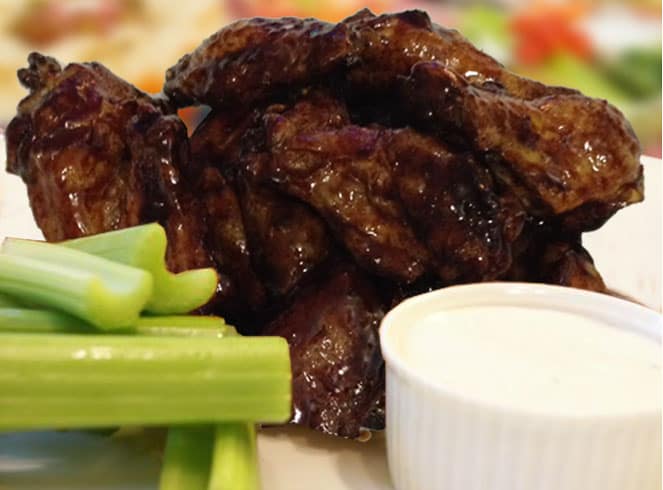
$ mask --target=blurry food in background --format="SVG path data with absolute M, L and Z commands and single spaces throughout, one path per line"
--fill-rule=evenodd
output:
M 19 39 L 36 46 L 46 46 L 76 34 L 104 35 L 110 33 L 115 26 L 123 22 L 130 22 L 142 16 L 142 10 L 139 2 L 126 0 L 108 0 L 101 2 L 57 2 L 50 0 L 26 2 L 10 26 L 10 32 Z
M 453 2 L 414 0 L 199 0 L 187 3 L 185 8 L 174 0 L 0 0 L 3 15 L 0 21 L 0 127 L 8 122 L 22 94 L 15 75 L 30 51 L 37 49 L 64 61 L 96 59 L 146 92 L 159 92 L 165 68 L 204 38 L 232 19 L 257 16 L 272 17 L 289 16 L 312 17 L 336 22 L 365 6 L 377 13 L 416 8 L 426 9 L 437 23 L 458 29 L 475 44 L 498 59 L 515 72 L 547 83 L 574 87 L 591 96 L 607 99 L 621 109 L 633 124 L 646 154 L 661 156 L 661 2 L 643 0 L 596 2 L 502 0 L 498 2 Z M 191 131 L 206 113 L 204 109 L 187 109 L 180 114 Z
M 0 0 L 0 53 L 0 127 L 8 122 L 24 92 L 16 80 L 16 71 L 24 65 L 27 54 L 37 48 L 64 61 L 83 60 L 98 60 L 115 72 L 147 92 L 160 92 L 165 69 L 176 59 L 197 45 L 201 39 L 227 22 L 224 5 L 221 0 L 198 0 L 186 3 L 186 8 L 177 0 Z
M 577 24 L 582 17 L 587 14 L 587 8 L 581 4 L 567 4 L 544 7 L 536 7 L 528 9 L 512 17 L 510 21 L 510 28 L 516 42 L 513 53 L 516 63 L 527 65 L 543 63 L 551 56 L 561 53 L 566 53 L 579 59 L 589 61 L 594 57 L 594 48 L 587 34 L 581 30 Z
M 280 17 L 285 16 L 312 17 L 331 22 L 337 22 L 347 17 L 362 8 L 368 8 L 374 12 L 379 13 L 394 9 L 397 3 L 392 0 L 328 0 L 324 1 L 312 0 L 228 0 L 227 4 L 234 17 L 239 18 L 260 16 L 265 17 Z
M 517 6 L 508 11 L 496 6 L 487 6 L 451 9 L 450 20 L 469 39 L 486 51 L 492 53 L 515 72 L 551 85 L 562 85 L 576 88 L 588 95 L 609 100 L 623 111 L 632 124 L 643 146 L 644 153 L 661 157 L 661 52 L 660 3 L 658 9 L 652 8 L 651 2 L 638 2 L 638 5 L 564 2 L 538 2 L 531 6 Z

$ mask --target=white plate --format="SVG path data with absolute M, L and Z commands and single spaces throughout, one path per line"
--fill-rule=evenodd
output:
M 111 438 L 80 432 L 40 432 L 0 435 L 0 490 L 144 490 L 156 488 L 159 470 L 159 455 L 142 433 Z M 379 434 L 366 444 L 326 437 L 305 429 L 293 428 L 263 430 L 259 436 L 259 453 L 264 490 L 391 490 L 385 457 L 384 436 Z M 632 206 L 621 212 L 599 231 L 586 235 L 586 243 L 607 283 L 613 288 L 657 309 L 661 310 L 661 235 L 662 207 L 661 161 L 644 157 L 647 198 L 644 203 Z M 37 238 L 42 237 L 33 222 L 22 182 L 0 170 L 0 239 L 7 235 Z M 0 168 L 4 170 L 4 155 L 0 155 Z M 0 149 L 5 147 L 0 136 Z

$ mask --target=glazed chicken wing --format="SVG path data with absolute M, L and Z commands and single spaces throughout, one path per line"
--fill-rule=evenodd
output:
M 191 136 L 192 158 L 198 166 L 204 167 L 202 177 L 197 180 L 201 189 L 209 189 L 210 180 L 224 179 L 223 194 L 233 194 L 233 202 L 224 207 L 207 207 L 207 225 L 212 234 L 213 251 L 221 256 L 216 262 L 225 264 L 232 270 L 230 274 L 238 285 L 258 281 L 263 289 L 263 297 L 258 303 L 256 295 L 243 297 L 248 305 L 264 306 L 265 301 L 281 298 L 290 293 L 308 273 L 325 260 L 328 254 L 330 242 L 324 222 L 306 205 L 263 185 L 255 179 L 253 173 L 270 158 L 264 147 L 261 117 L 252 112 L 236 117 L 212 112 Z M 233 208 L 232 222 L 239 223 L 231 229 L 227 226 L 229 219 L 227 210 Z M 207 203 L 218 198 L 218 192 L 204 193 Z
M 380 130 L 370 130 L 349 125 L 327 124 L 328 120 L 337 121 L 335 117 L 324 112 L 313 101 L 305 99 L 283 113 L 272 112 L 265 115 L 267 146 L 271 153 L 271 157 L 258 176 L 288 194 L 311 205 L 325 220 L 337 237 L 361 265 L 372 272 L 397 280 L 411 281 L 422 275 L 429 260 L 428 253 L 407 223 L 405 213 L 399 201 L 389 194 L 394 192 L 393 172 L 385 153 L 384 139 Z
M 439 62 L 416 64 L 402 89 L 414 116 L 426 129 L 439 134 L 458 133 L 469 146 L 486 155 L 486 160 L 496 176 L 520 198 L 530 213 L 544 217 L 568 214 L 587 203 L 603 203 L 607 212 L 602 221 L 596 215 L 585 223 L 578 217 L 575 221 L 576 231 L 587 231 L 601 224 L 619 208 L 642 199 L 642 167 L 639 162 L 640 148 L 631 127 L 619 112 L 605 101 L 590 98 L 577 94 L 559 94 L 528 100 L 507 96 L 498 91 L 477 88 Z
M 409 75 L 412 66 L 420 62 L 438 62 L 463 77 L 471 84 L 478 87 L 499 88 L 509 95 L 528 100 L 556 93 L 577 93 L 577 91 L 562 87 L 552 87 L 515 75 L 494 59 L 475 47 L 457 31 L 434 24 L 425 12 L 416 10 L 376 16 L 366 9 L 343 21 L 349 30 L 353 48 L 353 55 L 348 61 L 349 71 L 347 76 L 353 87 L 373 90 L 394 88 L 398 85 L 400 78 Z
M 88 235 L 157 220 L 165 227 L 168 237 L 168 264 L 173 272 L 212 264 L 205 247 L 198 205 L 182 175 L 182 169 L 188 165 L 188 144 L 185 127 L 179 119 L 168 111 L 164 101 L 153 99 L 117 77 L 98 63 L 71 64 L 63 68 L 53 59 L 34 53 L 29 57 L 29 67 L 19 71 L 19 78 L 31 94 L 19 103 L 17 115 L 7 127 L 7 170 L 21 176 L 27 185 L 31 206 L 37 223 L 47 240 L 56 241 Z
M 520 209 L 500 207 L 489 172 L 478 165 L 471 154 L 454 152 L 439 142 L 408 129 L 394 130 L 346 125 L 342 127 L 313 126 L 301 123 L 306 113 L 313 113 L 315 105 L 305 98 L 287 112 L 266 115 L 266 139 L 271 155 L 260 176 L 277 188 L 308 203 L 319 212 L 356 261 L 369 272 L 409 284 L 433 267 L 444 284 L 495 278 L 510 266 L 509 244 L 521 232 L 516 222 L 523 213 Z M 514 226 L 507 232 L 507 221 Z
M 529 220 L 525 225 L 525 229 L 513 245 L 513 262 L 511 267 L 502 278 L 508 280 L 526 282 L 540 282 L 572 287 L 594 291 L 606 292 L 606 287 L 601 276 L 594 265 L 593 259 L 582 245 L 580 235 L 569 234 L 536 220 Z
M 356 437 L 362 427 L 377 429 L 384 428 L 384 418 L 379 408 L 384 388 L 384 363 L 379 348 L 378 327 L 385 311 L 379 295 L 369 280 L 353 266 L 341 262 L 333 264 L 326 273 L 296 297 L 293 304 L 267 326 L 266 334 L 284 336 L 290 345 L 293 372 L 294 422 L 312 427 L 325 433 L 347 437 Z

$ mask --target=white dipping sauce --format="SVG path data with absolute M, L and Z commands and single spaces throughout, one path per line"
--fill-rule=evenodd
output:
M 653 412 L 661 409 L 661 357 L 660 344 L 642 335 L 610 326 L 582 315 L 548 309 L 510 306 L 473 306 L 448 310 L 430 315 L 410 326 L 403 338 L 402 353 L 408 365 L 420 375 L 444 389 L 462 396 L 514 409 L 559 414 L 588 415 Z

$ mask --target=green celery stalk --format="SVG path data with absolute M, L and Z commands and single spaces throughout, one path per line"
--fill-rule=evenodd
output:
M 193 427 L 179 426 L 169 428 L 160 478 L 159 490 L 207 490 L 209 480 L 214 434 L 212 427 L 208 426 L 197 426 Z
M 207 490 L 210 473 L 215 428 L 207 426 L 184 427 L 170 427 L 168 434 L 168 439 L 161 472 L 160 485 L 160 490 Z M 237 335 L 236 331 L 233 329 L 228 331 L 225 335 Z M 235 422 L 228 425 L 236 424 L 242 426 L 243 422 Z
M 135 329 L 136 333 L 140 335 L 165 336 L 200 337 L 223 338 L 227 336 L 236 334 L 235 328 L 226 324 L 222 318 L 213 316 L 184 315 L 178 316 L 142 317 L 138 319 Z
M 249 422 L 244 423 L 236 423 L 218 424 L 215 429 L 214 440 L 214 446 L 209 486 L 209 490 L 260 490 L 258 467 L 255 424 Z
M 21 308 L 25 307 L 20 301 L 10 296 L 0 293 L 0 308 Z
M 192 316 L 139 317 L 136 321 L 134 326 L 126 329 L 116 329 L 111 333 L 126 334 L 133 334 L 145 336 L 169 336 L 222 338 L 228 335 L 237 333 L 233 327 L 226 324 L 222 318 L 211 316 Z M 77 318 L 62 312 L 47 310 L 41 310 L 0 306 L 0 332 L 31 333 L 94 334 L 98 332 L 93 326 Z
M 160 478 L 160 490 L 207 490 L 210 475 L 215 429 L 209 426 L 199 426 L 187 427 L 179 426 L 169 428 L 167 443 Z M 234 329 L 225 333 L 229 335 L 237 335 Z M 240 421 L 231 424 L 244 425 Z
M 31 309 L 11 307 L 0 307 L 0 332 L 29 333 L 99 333 L 94 327 L 80 319 L 58 311 Z
M 290 359 L 286 340 L 276 337 L 230 337 L 218 342 L 203 338 L 152 337 L 113 335 L 4 334 L 0 338 L 0 430 L 59 428 L 86 428 L 126 425 L 198 424 L 252 420 L 270 423 L 283 423 L 290 417 L 291 391 Z
M 8 238 L 4 241 L 0 258 L 0 291 L 26 301 L 67 312 L 92 324 L 99 328 L 106 329 L 126 327 L 134 323 L 152 293 L 153 282 L 151 276 L 145 271 L 56 245 L 44 242 Z
M 127 265 L 145 270 L 152 274 L 154 281 L 153 293 L 146 306 L 147 311 L 163 315 L 187 313 L 207 303 L 216 290 L 218 278 L 215 270 L 211 268 L 195 269 L 174 274 L 166 269 L 165 258 L 167 239 L 165 231 L 159 223 L 152 223 L 61 242 L 61 245 Z

